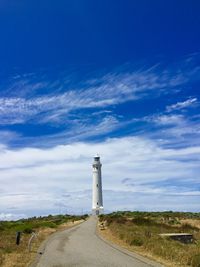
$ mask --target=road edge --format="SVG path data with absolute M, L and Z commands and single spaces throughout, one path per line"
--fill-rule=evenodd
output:
M 144 257 L 134 252 L 128 250 L 108 240 L 101 236 L 99 232 L 98 225 L 98 218 L 97 220 L 97 224 L 96 226 L 95 235 L 105 243 L 115 249 L 119 251 L 124 254 L 136 259 L 146 264 L 147 264 L 152 267 L 165 267 L 165 266 L 159 263 Z

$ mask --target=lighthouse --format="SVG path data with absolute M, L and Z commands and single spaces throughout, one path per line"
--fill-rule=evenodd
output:
M 102 165 L 100 161 L 100 157 L 101 156 L 97 155 L 94 157 L 94 161 L 92 165 L 93 171 L 93 191 L 92 204 L 92 208 L 93 214 L 99 215 L 102 210 L 103 212 L 103 205 L 102 190 L 102 186 L 101 169 Z

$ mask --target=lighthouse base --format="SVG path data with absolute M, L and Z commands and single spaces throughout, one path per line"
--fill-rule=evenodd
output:
M 92 213 L 93 215 L 97 215 L 97 216 L 101 214 L 103 214 L 103 206 L 102 208 L 98 208 L 92 209 Z

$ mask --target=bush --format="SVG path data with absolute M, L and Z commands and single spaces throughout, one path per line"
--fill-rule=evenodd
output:
M 35 231 L 31 228 L 30 227 L 26 227 L 23 231 L 23 233 L 28 234 L 30 234 Z
M 99 217 L 99 221 L 102 222 L 105 218 L 106 217 L 102 214 L 100 214 Z
M 124 217 L 120 216 L 118 219 L 117 217 L 115 221 L 120 224 L 125 224 L 127 221 L 128 220 Z
M 62 219 L 59 219 L 59 218 L 55 219 L 52 221 L 50 223 L 53 223 L 57 225 L 59 225 L 63 223 L 66 221 Z M 49 223 L 49 222 L 48 223 Z M 50 226 L 51 227 L 51 226 Z
M 108 225 L 109 225 L 115 220 L 111 217 L 106 217 L 107 226 Z
M 6 253 L 12 253 L 13 251 L 13 249 L 8 247 L 7 247 L 3 249 L 3 252 Z
M 130 245 L 133 246 L 142 246 L 143 245 L 143 241 L 142 240 L 138 238 L 133 238 L 135 239 L 131 240 Z
M 85 220 L 84 221 L 88 218 L 88 214 L 85 214 L 81 216 L 81 219 Z
M 134 224 L 139 225 L 151 225 L 156 223 L 154 222 L 148 218 L 145 218 L 143 217 L 138 216 L 134 218 L 133 217 L 132 221 Z
M 2 252 L 0 250 L 0 267 L 3 263 L 3 261 L 4 257 Z
M 122 241 L 123 240 L 125 235 L 122 233 L 120 233 L 119 237 Z
M 1 223 L 0 226 L 0 231 L 3 231 L 5 228 Z
M 180 227 L 181 231 L 185 232 L 190 231 L 198 231 L 199 229 L 198 228 L 187 223 L 184 224 Z
M 39 224 L 41 225 L 38 226 L 43 227 L 55 228 L 58 226 L 53 222 L 45 222 L 45 221 Z
M 200 254 L 196 255 L 194 255 L 192 259 L 191 263 L 193 267 L 200 267 Z

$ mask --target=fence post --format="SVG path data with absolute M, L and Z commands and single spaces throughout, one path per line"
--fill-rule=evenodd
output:
M 16 245 L 19 245 L 20 244 L 21 232 L 19 231 L 17 232 L 16 233 Z

